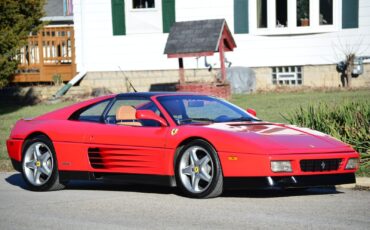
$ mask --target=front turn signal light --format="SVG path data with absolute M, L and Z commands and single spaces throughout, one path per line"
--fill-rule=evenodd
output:
M 274 172 L 292 172 L 291 162 L 289 161 L 271 161 L 271 170 Z

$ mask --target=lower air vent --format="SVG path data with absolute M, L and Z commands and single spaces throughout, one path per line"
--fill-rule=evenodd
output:
M 88 151 L 88 153 L 90 164 L 93 168 L 100 169 L 105 168 L 104 165 L 103 158 L 100 153 L 98 148 L 89 148 Z
M 145 152 L 139 149 L 126 147 L 128 148 L 88 148 L 88 156 L 91 167 L 95 169 L 113 169 L 117 170 L 128 169 L 151 169 L 160 165 L 158 155 L 154 154 L 148 150 Z

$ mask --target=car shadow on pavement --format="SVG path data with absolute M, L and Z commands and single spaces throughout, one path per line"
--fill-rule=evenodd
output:
M 223 192 L 222 196 L 225 197 L 237 197 L 242 198 L 240 197 L 251 198 L 269 198 L 284 197 L 301 196 L 324 195 L 340 194 L 344 192 L 336 190 L 335 186 L 329 186 L 327 187 L 304 188 L 290 189 L 262 189 L 240 190 L 227 190 Z
M 5 178 L 6 182 L 7 182 L 12 185 L 17 186 L 21 188 L 26 190 L 27 189 L 27 185 L 24 180 L 21 174 L 22 173 L 16 173 L 9 176 L 10 177 Z
M 117 191 L 130 192 L 147 193 L 170 194 L 181 195 L 176 188 L 163 186 L 153 185 L 133 184 L 116 182 L 108 181 L 84 181 L 74 180 L 67 183 L 66 189 L 71 190 L 84 190 L 107 191 Z
M 176 188 L 166 187 L 163 186 L 147 185 L 129 184 L 125 183 L 94 181 L 74 180 L 66 183 L 66 189 L 71 190 L 93 190 L 100 191 L 98 190 L 105 191 L 124 191 L 146 193 L 172 194 L 181 195 Z M 12 185 L 17 186 L 25 190 L 28 190 L 28 187 L 23 178 L 21 173 L 16 173 L 5 178 L 6 182 Z
M 180 196 L 183 196 L 180 191 L 176 188 L 162 186 L 146 185 L 131 184 L 111 182 L 91 181 L 85 181 L 75 180 L 70 182 L 66 185 L 66 189 L 71 190 L 84 190 L 107 191 L 116 191 L 146 193 L 168 194 L 172 194 Z M 328 195 L 344 193 L 336 190 L 335 186 L 331 186 L 329 187 L 323 187 L 303 189 L 288 189 L 244 190 L 226 190 L 223 192 L 222 197 L 230 198 L 234 197 L 243 198 L 241 197 L 250 198 L 271 198 L 282 197 L 301 196 L 324 195 Z M 8 183 L 12 185 L 17 186 L 23 189 L 28 190 L 27 185 L 24 180 L 20 173 L 16 173 L 11 175 L 5 179 Z

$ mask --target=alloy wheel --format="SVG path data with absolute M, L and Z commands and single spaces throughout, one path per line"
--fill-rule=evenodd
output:
M 49 147 L 45 144 L 41 142 L 35 142 L 28 147 L 26 151 L 24 156 L 23 167 L 24 172 L 27 179 L 32 185 L 37 186 L 41 186 L 45 184 L 49 180 L 51 176 L 53 171 L 54 163 L 53 155 Z
M 184 154 L 182 154 L 180 161 L 179 168 L 178 168 L 181 181 L 184 186 L 189 192 L 194 193 L 201 193 L 205 191 L 209 187 L 212 182 L 213 177 L 214 173 L 214 165 L 211 157 L 209 152 L 205 149 L 199 146 L 192 146 L 185 150 Z

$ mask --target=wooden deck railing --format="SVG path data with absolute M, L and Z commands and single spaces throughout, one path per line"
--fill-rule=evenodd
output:
M 18 69 L 12 80 L 14 82 L 49 82 L 53 81 L 53 76 L 60 75 L 63 81 L 69 81 L 76 73 L 74 37 L 74 32 L 73 27 L 65 26 L 67 27 L 46 27 L 37 33 L 29 36 L 27 45 L 22 48 L 18 57 L 20 62 Z

